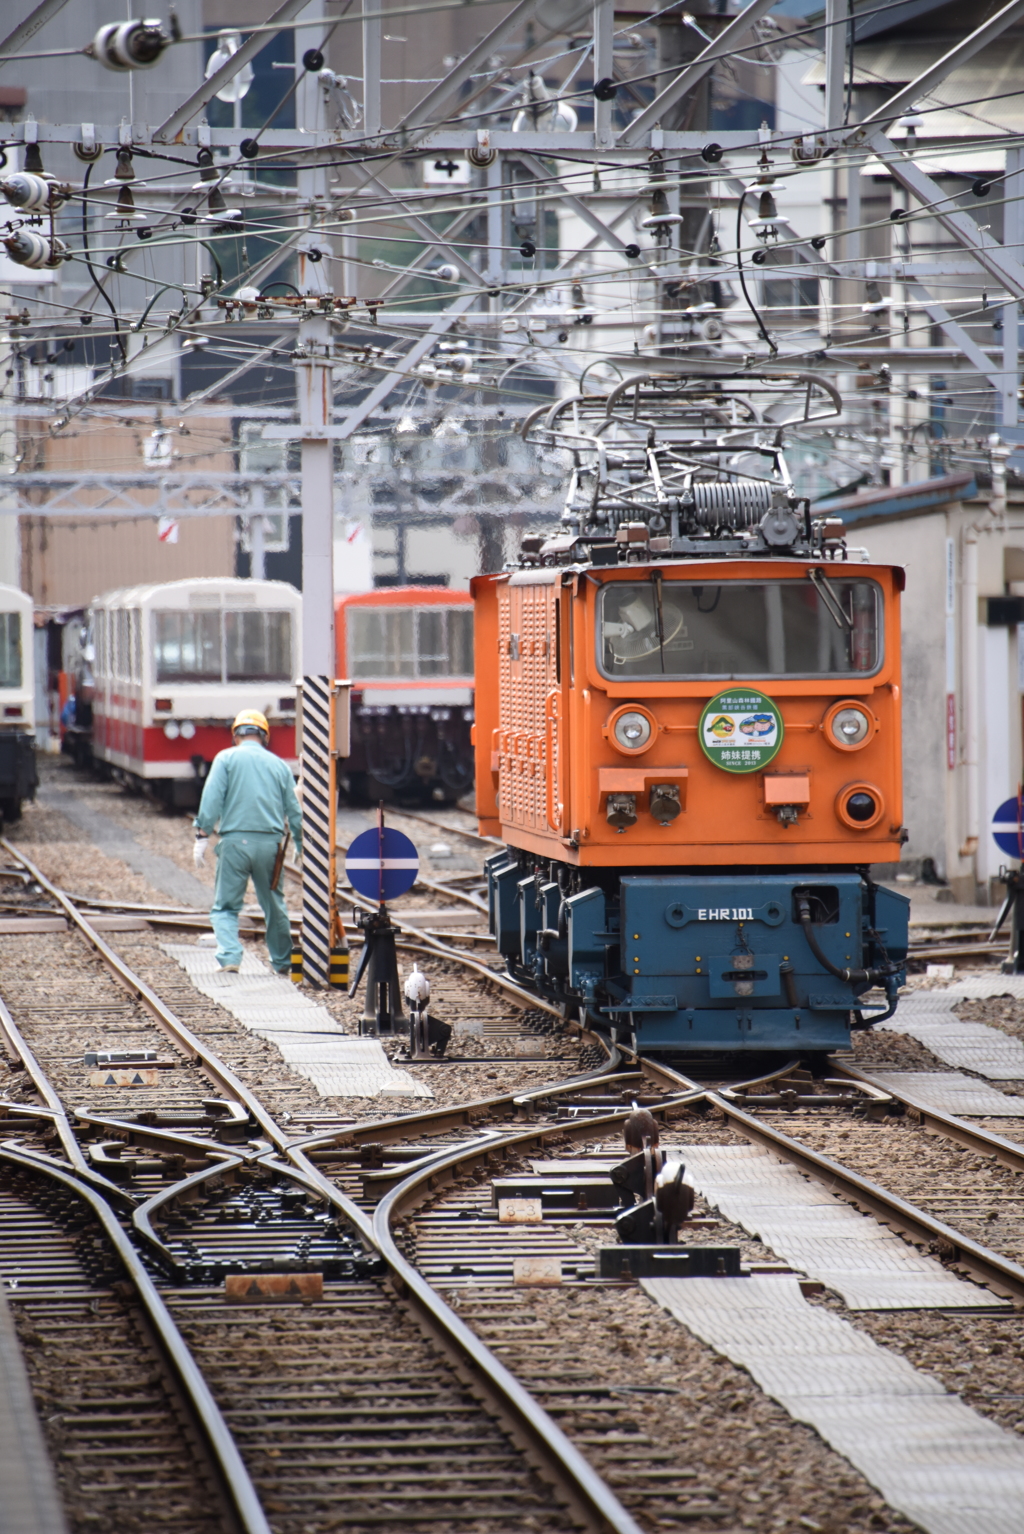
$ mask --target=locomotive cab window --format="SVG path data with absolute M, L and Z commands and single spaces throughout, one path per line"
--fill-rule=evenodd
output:
M 291 614 L 284 611 L 227 611 L 223 614 L 227 681 L 287 681 L 291 679 Z
M 219 612 L 157 611 L 153 614 L 155 675 L 156 683 L 179 682 L 220 682 L 222 678 L 222 654 Z
M 347 611 L 347 649 L 349 674 L 354 678 L 447 677 L 464 677 L 473 675 L 472 611 L 469 607 L 439 606 L 419 609 L 353 607 Z
M 610 678 L 661 677 L 749 678 L 820 675 L 837 676 L 876 672 L 881 661 L 882 604 L 880 587 L 874 581 L 842 579 L 829 570 L 825 590 L 810 580 L 710 583 L 686 583 L 673 581 L 607 582 L 600 595 L 597 649 L 599 669 Z
M 21 615 L 16 612 L 0 613 L 0 688 L 20 688 L 22 684 L 21 622 Z

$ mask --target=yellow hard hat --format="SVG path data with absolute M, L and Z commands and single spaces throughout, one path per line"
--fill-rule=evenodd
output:
M 260 732 L 269 739 L 269 726 L 264 714 L 254 710 L 244 710 L 235 717 L 232 727 L 232 734 Z

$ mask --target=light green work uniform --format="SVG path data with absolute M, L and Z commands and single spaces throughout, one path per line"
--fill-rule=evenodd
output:
M 283 895 L 270 889 L 274 862 L 286 820 L 290 827 L 297 855 L 302 856 L 302 813 L 289 767 L 252 736 L 217 754 L 206 782 L 194 825 L 207 835 L 218 829 L 216 881 L 211 918 L 217 941 L 216 959 L 221 966 L 240 964 L 244 953 L 238 935 L 238 919 L 250 877 L 266 923 L 266 941 L 274 969 L 285 974 L 290 970 L 291 940 L 288 913 Z

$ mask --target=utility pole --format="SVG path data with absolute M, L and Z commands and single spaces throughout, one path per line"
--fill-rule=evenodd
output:
M 335 691 L 334 588 L 333 376 L 331 362 L 331 330 L 328 316 L 311 308 L 317 298 L 329 296 L 323 257 L 331 252 L 320 232 L 328 204 L 327 168 L 315 166 L 298 171 L 298 188 L 308 210 L 307 229 L 298 243 L 297 270 L 299 291 L 312 299 L 310 311 L 301 319 L 295 356 L 301 454 L 303 628 L 302 641 L 303 666 L 300 757 L 303 791 L 303 851 L 301 943 L 304 979 L 323 987 L 331 980 L 331 951 L 336 942 L 336 735 L 334 715 L 336 700 L 347 706 L 347 691 L 339 698 Z M 298 125 L 313 133 L 322 127 L 324 91 L 318 76 L 325 60 L 316 63 L 315 30 L 296 31 L 296 39 L 310 40 L 295 68 L 301 69 L 297 92 Z M 322 10 L 318 2 L 308 6 L 299 19 L 312 19 Z

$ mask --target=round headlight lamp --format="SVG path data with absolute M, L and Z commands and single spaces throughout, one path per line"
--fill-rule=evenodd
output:
M 163 732 L 168 740 L 174 740 L 178 739 L 181 732 L 179 725 L 176 721 L 172 720 L 165 724 Z
M 830 708 L 824 720 L 824 730 L 830 744 L 842 750 L 855 750 L 868 743 L 874 732 L 875 722 L 871 713 L 861 704 L 850 701 L 843 701 Z
M 627 751 L 638 751 L 644 749 L 650 741 L 652 734 L 651 722 L 645 714 L 634 710 L 629 710 L 620 714 L 615 721 L 613 728 L 614 739 L 620 748 Z

